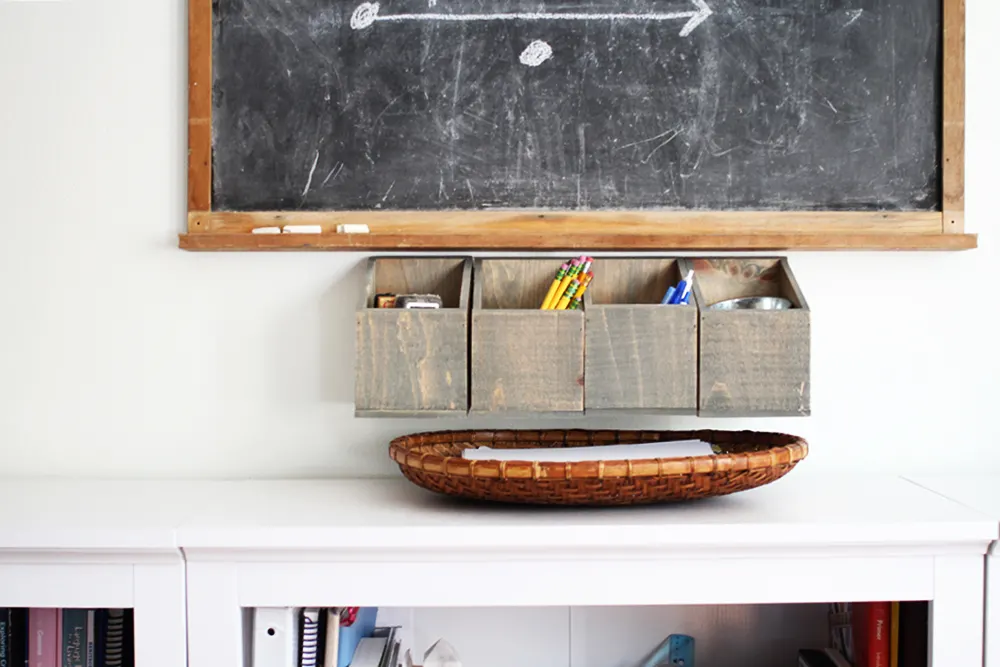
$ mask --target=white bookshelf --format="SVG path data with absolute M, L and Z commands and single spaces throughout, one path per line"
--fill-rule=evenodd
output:
M 983 556 L 998 534 L 998 522 L 900 478 L 884 476 L 817 476 L 801 472 L 753 492 L 688 505 L 606 510 L 546 509 L 456 505 L 399 480 L 362 480 L 319 482 L 235 482 L 201 485 L 202 510 L 181 526 L 178 535 L 188 566 L 189 659 L 191 667 L 245 667 L 246 609 L 261 606 L 321 606 L 364 605 L 413 610 L 564 607 L 577 611 L 577 619 L 598 618 L 599 608 L 642 606 L 663 611 L 680 605 L 745 605 L 811 603 L 846 600 L 932 600 L 932 662 L 935 667 L 980 667 L 982 663 Z M 577 653 L 569 667 L 584 667 Z
M 176 529 L 182 516 L 171 504 L 170 488 L 145 483 L 7 480 L 0 484 L 0 506 L 7 508 L 0 523 L 0 607 L 134 608 L 135 660 L 139 667 L 177 667 L 186 663 L 185 570 L 182 555 L 176 543 Z
M 11 508 L 0 521 L 0 606 L 134 607 L 138 666 L 246 667 L 247 616 L 251 607 L 373 605 L 408 625 L 408 638 L 418 652 L 441 634 L 461 648 L 471 665 L 510 663 L 588 667 L 625 666 L 671 631 L 700 636 L 698 653 L 714 664 L 749 664 L 739 656 L 754 655 L 758 665 L 823 638 L 827 601 L 932 600 L 932 667 L 982 667 L 984 555 L 998 536 L 998 519 L 908 480 L 890 476 L 818 476 L 802 470 L 758 490 L 695 503 L 619 509 L 555 509 L 457 504 L 421 490 L 403 480 L 192 482 L 9 481 L 0 486 L 0 500 Z
M 1000 473 L 986 474 L 967 473 L 960 475 L 942 475 L 913 477 L 912 481 L 933 492 L 938 493 L 950 499 L 987 516 L 993 522 L 1000 524 Z M 1000 667 L 1000 549 L 995 542 L 986 558 L 985 667 Z

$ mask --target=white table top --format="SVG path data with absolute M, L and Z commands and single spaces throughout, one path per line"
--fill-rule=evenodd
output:
M 987 515 L 1000 523 L 1000 473 L 973 473 L 914 476 L 908 477 L 909 481 Z
M 135 551 L 152 550 L 177 551 L 176 531 L 188 509 L 174 501 L 176 493 L 172 484 L 126 481 L 95 481 L 19 479 L 0 481 L 0 506 L 7 508 L 0 516 L 0 549 L 41 550 L 110 550 Z
M 919 544 L 981 542 L 984 553 L 989 542 L 998 536 L 998 524 L 991 519 L 895 476 L 826 476 L 796 470 L 781 480 L 755 490 L 724 497 L 679 504 L 623 508 L 558 508 L 516 507 L 458 502 L 427 492 L 402 479 L 376 480 L 217 483 L 197 489 L 206 495 L 199 512 L 181 527 L 178 540 L 184 548 L 265 548 L 274 544 L 287 548 L 334 548 L 343 547 L 457 549 L 480 548 L 582 548 L 612 545 L 618 548 L 746 547 Z
M 928 490 L 939 494 L 987 516 L 1000 526 L 1000 473 L 965 473 L 959 474 L 913 476 L 908 479 Z M 997 551 L 996 544 L 993 552 Z
M 184 481 L 176 482 L 20 480 L 0 483 L 0 505 L 20 509 L 0 514 L 0 549 L 245 549 L 374 548 L 444 549 L 633 547 L 648 549 L 852 545 L 923 545 L 988 543 L 998 537 L 999 501 L 992 516 L 898 477 L 881 475 L 830 476 L 797 469 L 783 479 L 758 489 L 724 497 L 679 504 L 600 509 L 519 507 L 459 502 L 420 489 L 402 478 L 313 481 Z

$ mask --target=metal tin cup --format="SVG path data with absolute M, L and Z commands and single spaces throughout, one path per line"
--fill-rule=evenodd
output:
M 784 310 L 792 308 L 792 303 L 787 299 L 779 297 L 761 296 L 759 297 L 746 297 L 726 300 L 712 304 L 707 309 L 716 310 Z

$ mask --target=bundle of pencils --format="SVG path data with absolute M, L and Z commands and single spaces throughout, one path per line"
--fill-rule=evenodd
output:
M 563 264 L 557 273 L 551 284 L 541 307 L 544 310 L 555 310 L 580 309 L 583 295 L 594 276 L 590 269 L 594 261 L 592 257 L 582 256 Z

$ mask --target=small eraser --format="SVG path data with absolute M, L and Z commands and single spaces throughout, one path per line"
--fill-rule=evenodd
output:
M 278 227 L 260 227 L 252 229 L 252 234 L 280 234 L 282 230 Z
M 355 233 L 370 233 L 370 230 L 367 224 L 339 224 L 337 227 L 337 232 L 350 234 Z
M 283 233 L 313 234 L 322 234 L 322 227 L 319 225 L 287 225 L 283 227 Z

